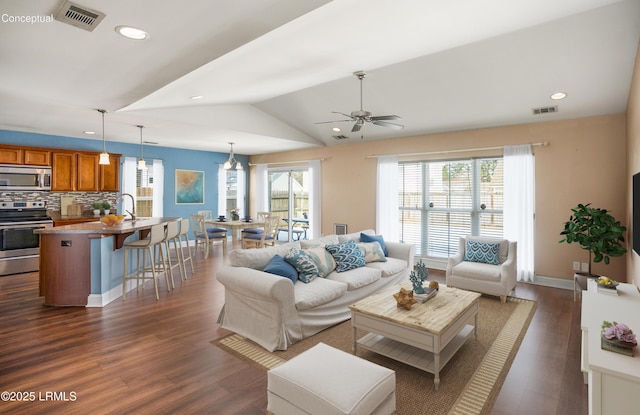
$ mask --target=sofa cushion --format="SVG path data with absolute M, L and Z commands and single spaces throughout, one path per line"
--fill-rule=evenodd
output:
M 371 235 L 364 233 L 362 233 L 360 237 L 360 241 L 363 242 L 379 242 L 385 256 L 388 256 L 388 251 L 385 245 L 382 235 Z
M 504 263 L 508 257 L 509 241 L 506 239 L 493 238 L 476 236 L 466 236 L 464 241 L 468 240 L 481 242 L 494 243 L 499 243 L 498 255 L 498 259 L 500 264 Z
M 300 244 L 296 242 L 257 249 L 233 249 L 228 255 L 230 261 L 230 265 L 234 266 L 251 268 L 259 270 L 263 270 L 269 262 L 273 256 L 277 254 L 283 256 L 292 248 L 300 249 Z
M 327 280 L 335 281 L 347 284 L 348 288 L 348 291 L 352 291 L 370 284 L 380 279 L 382 271 L 368 266 L 366 267 L 355 268 L 344 272 L 333 272 L 326 277 Z
M 355 242 L 351 240 L 349 242 L 332 245 L 326 245 L 326 248 L 334 258 L 336 262 L 336 271 L 341 272 L 360 267 L 365 265 L 364 257 L 362 252 Z
M 292 265 L 298 273 L 298 277 L 302 282 L 307 283 L 311 282 L 319 275 L 319 271 L 313 260 L 303 250 L 292 248 L 284 257 L 285 261 Z
M 347 242 L 351 240 L 355 242 L 360 242 L 361 240 L 360 241 L 361 234 L 375 235 L 375 231 L 371 229 L 367 229 L 360 232 L 357 232 L 338 236 L 338 242 L 341 243 Z
M 497 243 L 484 242 L 471 240 L 465 240 L 465 248 L 464 261 L 467 261 L 495 265 L 499 265 L 499 258 L 498 256 L 499 244 Z
M 327 251 L 324 246 L 319 246 L 317 247 L 303 250 L 314 262 L 318 269 L 318 276 L 322 278 L 326 277 L 330 273 L 336 268 L 336 262 L 330 252 Z
M 301 247 L 303 249 L 313 248 L 319 246 L 324 246 L 330 244 L 335 244 L 339 243 L 338 235 L 328 235 L 323 237 L 322 237 L 311 240 L 304 240 L 300 241 Z
M 465 277 L 471 279 L 487 281 L 498 282 L 501 280 L 501 267 L 498 265 L 493 265 L 482 263 L 462 261 L 452 268 L 452 274 L 461 277 Z
M 363 242 L 357 243 L 358 247 L 362 250 L 365 261 L 365 263 L 378 262 L 386 262 L 387 260 L 385 255 L 379 242 L 375 241 L 376 242 Z
M 269 273 L 277 275 L 288 278 L 294 283 L 298 280 L 298 273 L 296 269 L 290 264 L 284 260 L 282 256 L 276 254 L 270 261 L 267 265 L 263 271 Z
M 406 261 L 404 260 L 391 257 L 387 257 L 387 262 L 372 262 L 367 264 L 365 268 L 371 268 L 380 270 L 382 273 L 382 278 L 393 276 L 407 269 L 408 265 Z
M 334 300 L 342 296 L 347 290 L 347 284 L 322 278 L 316 278 L 311 282 L 306 284 L 299 281 L 294 284 L 295 307 L 299 311 L 310 309 L 324 304 Z

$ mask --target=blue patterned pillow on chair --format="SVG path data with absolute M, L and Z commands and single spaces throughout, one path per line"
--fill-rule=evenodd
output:
M 304 251 L 294 248 L 292 248 L 284 257 L 285 261 L 292 265 L 298 273 L 298 279 L 305 283 L 309 283 L 319 275 L 319 271 L 317 266 L 309 255 L 307 255 Z
M 337 264 L 336 271 L 341 272 L 348 271 L 348 270 L 365 266 L 365 261 L 363 253 L 353 240 L 347 241 L 349 242 L 332 245 L 326 245 L 326 248 L 334 258 Z
M 499 265 L 499 259 L 498 255 L 499 245 L 498 243 L 491 243 L 467 240 L 466 239 L 464 261 L 484 263 L 494 265 Z

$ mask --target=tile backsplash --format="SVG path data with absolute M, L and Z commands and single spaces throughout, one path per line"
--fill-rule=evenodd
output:
M 115 202 L 119 194 L 118 192 L 103 192 L 99 193 L 93 192 L 44 192 L 40 191 L 26 192 L 14 191 L 16 192 L 0 192 L 0 202 L 9 201 L 21 201 L 25 200 L 32 201 L 46 201 L 48 210 L 53 211 L 60 211 L 61 201 L 61 195 L 71 195 L 75 197 L 75 202 L 83 205 L 83 213 L 87 214 L 92 212 L 92 203 L 99 202 L 108 202 L 112 205 L 112 209 L 115 209 Z

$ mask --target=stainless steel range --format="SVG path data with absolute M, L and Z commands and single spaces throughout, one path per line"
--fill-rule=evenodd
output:
M 53 221 L 47 216 L 46 201 L 15 201 L 11 202 L 0 202 L 0 276 L 39 270 L 39 235 L 34 234 L 33 231 L 44 227 L 53 227 Z

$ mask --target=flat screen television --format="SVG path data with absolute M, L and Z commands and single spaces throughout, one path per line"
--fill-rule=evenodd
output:
M 632 242 L 633 250 L 636 254 L 640 255 L 640 173 L 636 173 L 633 177 L 633 191 L 632 234 Z

